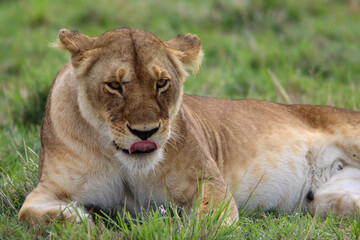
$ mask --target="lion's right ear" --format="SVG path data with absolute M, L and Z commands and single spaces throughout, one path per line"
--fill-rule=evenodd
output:
M 96 38 L 93 38 L 75 31 L 71 31 L 67 29 L 61 29 L 58 34 L 58 37 L 55 43 L 52 44 L 52 47 L 68 50 L 71 54 L 71 60 L 72 64 L 74 67 L 78 67 L 80 65 L 84 58 L 86 52 L 92 50 L 93 48 L 94 42 Z
M 92 38 L 86 35 L 80 33 L 76 31 L 71 31 L 67 29 L 61 29 L 58 34 L 58 38 L 55 43 L 52 44 L 52 47 L 68 50 L 71 54 L 72 57 L 74 57 L 78 54 L 92 49 L 94 38 Z

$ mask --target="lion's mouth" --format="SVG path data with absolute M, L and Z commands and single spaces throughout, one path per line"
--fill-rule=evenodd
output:
M 132 144 L 129 149 L 124 149 L 117 145 L 115 141 L 112 142 L 117 150 L 123 150 L 121 151 L 127 154 L 140 154 L 149 153 L 153 152 L 158 149 L 158 144 L 157 146 L 156 142 L 147 140 L 140 140 L 142 141 L 137 141 Z

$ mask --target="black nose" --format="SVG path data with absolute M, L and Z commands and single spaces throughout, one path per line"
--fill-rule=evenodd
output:
M 157 127 L 151 130 L 147 131 L 142 131 L 134 129 L 132 129 L 128 124 L 127 126 L 128 128 L 131 133 L 139 137 L 140 139 L 145 140 L 146 140 L 151 136 L 158 131 L 159 127 Z

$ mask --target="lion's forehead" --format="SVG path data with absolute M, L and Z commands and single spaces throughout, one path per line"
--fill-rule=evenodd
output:
M 96 38 L 93 51 L 89 51 L 85 56 L 88 61 L 84 61 L 82 68 L 85 72 L 89 73 L 94 66 L 98 66 L 92 72 L 96 78 L 102 81 L 104 79 L 114 79 L 127 82 L 137 79 L 150 79 L 170 78 L 174 73 L 173 63 L 169 57 L 165 44 L 158 38 L 154 35 L 148 32 L 136 29 L 121 28 L 109 31 Z
M 123 61 L 134 62 L 134 64 L 147 63 L 152 61 L 156 57 L 166 57 L 166 49 L 164 44 L 159 38 L 152 34 L 138 29 L 131 29 L 123 28 L 109 31 L 98 37 L 95 44 L 95 48 L 103 49 L 106 55 L 111 55 L 117 58 L 121 58 Z

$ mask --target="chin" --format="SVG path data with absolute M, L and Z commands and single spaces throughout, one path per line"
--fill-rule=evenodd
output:
M 161 148 L 149 153 L 135 153 L 131 154 L 125 153 L 121 151 L 118 151 L 115 156 L 122 164 L 127 171 L 131 174 L 146 174 L 152 171 L 155 171 L 157 167 L 162 160 L 164 156 L 164 153 L 162 148 Z

